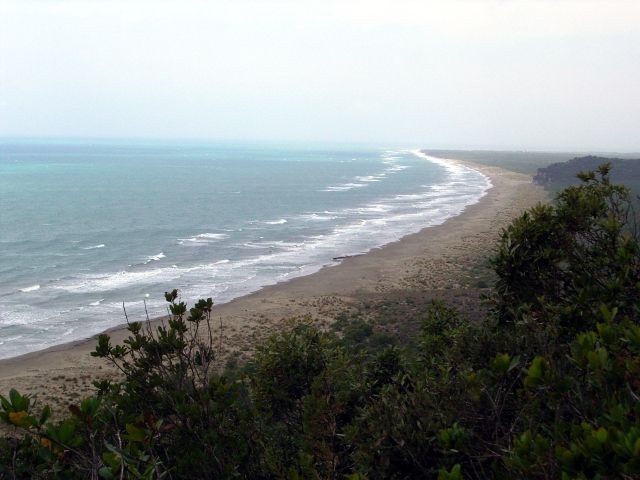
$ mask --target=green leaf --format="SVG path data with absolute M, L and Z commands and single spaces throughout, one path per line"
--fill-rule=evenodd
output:
M 496 374 L 501 375 L 505 374 L 509 371 L 509 367 L 511 363 L 511 356 L 507 353 L 503 353 L 495 356 L 491 362 L 492 369 Z
M 132 424 L 126 424 L 126 428 L 129 440 L 133 442 L 142 442 L 146 439 L 146 434 L 144 430 L 137 427 Z
M 517 355 L 512 358 L 512 359 L 508 369 L 507 372 L 509 372 L 511 371 L 519 365 L 520 361 L 520 357 L 521 356 Z
M 608 432 L 605 428 L 601 427 L 596 431 L 596 432 L 595 436 L 599 443 L 602 445 L 606 443 L 608 439 Z
M 9 395 L 13 409 L 16 411 L 28 411 L 30 400 L 28 396 L 24 395 L 20 395 L 15 389 L 10 389 Z
M 460 464 L 455 464 L 449 472 L 445 468 L 441 468 L 438 473 L 438 480 L 461 480 L 463 479 L 461 471 L 461 467 Z
M 85 417 L 91 417 L 95 416 L 99 408 L 101 403 L 101 399 L 97 397 L 85 397 L 81 402 L 80 406 L 80 410 Z
M 544 384 L 546 375 L 547 376 L 549 365 L 547 360 L 540 356 L 536 356 L 532 362 L 527 372 L 527 376 L 524 382 L 526 386 L 531 387 L 535 387 Z
M 103 452 L 102 457 L 106 464 L 112 469 L 116 469 L 120 468 L 121 464 L 121 455 L 113 450 L 108 452 Z
M 112 472 L 110 468 L 105 466 L 106 467 L 101 467 L 98 471 L 99 476 L 104 479 L 107 480 L 112 480 L 116 478 L 114 474 Z
M 618 308 L 616 307 L 610 310 L 608 308 L 605 304 L 601 304 L 600 307 L 600 311 L 602 315 L 604 320 L 610 323 L 614 320 L 618 312 Z
M 51 414 L 51 409 L 49 405 L 45 405 L 41 413 L 38 424 L 40 426 L 44 425 L 46 421 L 50 418 Z
M 5 411 L 9 411 L 12 410 L 11 405 L 11 404 L 4 396 L 0 395 L 0 403 Z

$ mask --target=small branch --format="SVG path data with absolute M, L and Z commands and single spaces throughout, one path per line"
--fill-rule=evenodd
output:
M 127 314 L 125 306 L 125 302 L 123 300 L 122 304 L 125 317 L 127 325 L 130 325 L 129 319 Z

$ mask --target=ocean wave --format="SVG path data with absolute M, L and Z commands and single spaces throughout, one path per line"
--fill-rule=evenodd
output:
M 389 175 L 409 168 L 407 165 L 398 165 L 397 162 L 401 157 L 394 154 L 397 152 L 387 152 L 381 156 L 382 163 L 389 166 L 379 173 L 370 175 L 359 175 L 354 177 L 355 182 L 351 182 L 330 186 L 320 190 L 326 192 L 333 192 L 348 191 L 357 188 L 365 187 L 374 182 L 379 182 Z
M 262 223 L 268 225 L 278 225 L 282 224 L 287 223 L 287 220 L 282 218 L 277 220 L 271 221 L 263 221 L 259 223 Z
M 272 241 L 262 241 L 252 242 L 252 245 L 257 246 L 264 248 L 268 248 L 272 249 L 277 248 L 287 248 L 299 246 L 300 242 L 293 242 L 281 240 L 274 240 Z
M 155 284 L 159 283 L 164 284 L 175 281 L 186 275 L 202 271 L 209 271 L 214 273 L 217 268 L 223 265 L 231 263 L 229 259 L 223 259 L 211 263 L 189 266 L 181 266 L 173 265 L 170 267 L 156 268 L 148 270 L 141 270 L 110 272 L 98 274 L 90 274 L 74 278 L 71 282 L 63 283 L 55 286 L 54 288 L 66 291 L 72 293 L 86 293 L 107 292 L 129 287 L 133 285 Z
M 152 282 L 167 282 L 178 279 L 183 273 L 183 269 L 167 267 L 149 270 L 135 271 L 122 271 L 110 273 L 85 275 L 77 278 L 74 283 L 69 283 L 58 285 L 54 287 L 71 293 L 82 293 L 105 292 L 127 287 L 136 284 L 140 284 Z
M 325 192 L 329 192 L 348 191 L 357 188 L 365 187 L 367 185 L 363 183 L 344 183 L 346 184 L 341 184 L 339 185 L 326 187 L 325 189 L 324 189 L 319 190 Z
M 103 248 L 107 245 L 103 244 L 100 244 L 91 246 L 83 247 L 81 248 L 84 250 L 91 250 L 96 249 Z
M 372 204 L 367 204 L 360 207 L 350 208 L 344 209 L 344 214 L 349 215 L 370 215 L 382 213 L 386 213 L 394 209 L 394 206 L 387 203 L 370 203 Z
M 384 171 L 388 172 L 393 173 L 405 170 L 405 169 L 409 168 L 409 166 L 403 165 L 399 165 L 393 164 L 393 165 L 389 167 Z
M 300 215 L 300 218 L 306 221 L 328 221 L 333 220 L 339 218 L 338 216 L 334 215 L 323 214 L 315 213 L 309 213 L 311 214 L 306 214 Z
M 231 262 L 226 267 L 224 273 L 238 282 L 245 289 L 249 289 L 251 282 L 242 280 L 242 275 L 254 275 L 257 283 L 252 285 L 255 289 L 273 282 L 273 278 L 282 279 L 311 273 L 326 265 L 333 264 L 332 259 L 337 255 L 352 255 L 365 252 L 377 246 L 397 240 L 403 236 L 417 231 L 425 227 L 441 223 L 451 216 L 459 214 L 469 203 L 475 201 L 483 193 L 479 191 L 477 196 L 461 196 L 453 202 L 449 199 L 443 199 L 442 203 L 431 203 L 416 211 L 411 202 L 407 202 L 407 208 L 411 207 L 413 211 L 400 211 L 393 214 L 393 206 L 381 204 L 370 205 L 360 208 L 360 214 L 367 212 L 372 216 L 363 218 L 358 215 L 345 225 L 336 226 L 327 234 L 311 236 L 299 242 L 272 241 L 252 242 L 251 247 L 269 247 L 272 251 L 247 259 Z M 358 213 L 355 208 L 351 213 Z
M 17 340 L 18 340 L 24 337 L 24 335 L 15 335 L 13 336 L 7 337 L 0 340 L 0 345 L 11 344 Z
M 352 255 L 368 251 L 372 248 L 397 240 L 405 235 L 416 232 L 426 227 L 440 224 L 446 220 L 461 213 L 469 205 L 475 203 L 484 196 L 490 185 L 488 178 L 471 169 L 446 162 L 447 178 L 438 188 L 428 185 L 426 191 L 389 197 L 378 202 L 334 212 L 341 218 L 355 217 L 345 225 L 336 226 L 327 234 L 309 238 L 303 242 L 289 244 L 279 243 L 281 250 L 257 257 L 256 265 L 290 265 L 301 264 L 300 268 L 307 273 L 328 264 L 329 260 L 337 255 Z M 294 271 L 286 274 L 287 277 L 300 274 Z M 311 213 L 303 218 L 313 218 Z M 394 165 L 405 169 L 404 165 Z
M 40 289 L 42 287 L 38 284 L 34 284 L 34 285 L 20 289 L 19 290 L 20 292 L 24 292 L 24 293 L 36 291 Z
M 194 266 L 175 265 L 171 267 L 142 270 L 135 269 L 98 275 L 87 275 L 57 287 L 70 292 L 81 293 L 118 290 L 136 284 L 167 284 L 185 277 L 181 283 L 188 285 L 196 284 L 200 278 L 217 278 L 229 285 L 242 285 L 242 288 L 229 287 L 225 290 L 230 297 L 245 293 L 251 282 L 256 282 L 255 289 L 272 282 L 285 271 L 287 277 L 305 273 L 330 263 L 332 258 L 338 255 L 353 255 L 390 242 L 422 228 L 440 223 L 452 216 L 459 214 L 469 203 L 475 203 L 486 191 L 487 185 L 478 180 L 478 173 L 468 168 L 446 163 L 449 179 L 439 185 L 431 186 L 422 192 L 392 196 L 377 202 L 337 211 L 311 212 L 297 217 L 309 221 L 329 221 L 339 218 L 348 223 L 335 226 L 327 233 L 295 241 L 273 240 L 257 240 L 240 243 L 236 246 L 256 250 L 257 255 L 235 260 L 226 259 Z M 204 243 L 215 242 L 227 238 L 228 234 L 207 232 L 180 241 L 192 243 Z M 164 252 L 148 257 L 149 261 L 164 258 Z
M 202 240 L 219 240 L 223 239 L 228 238 L 229 234 L 213 233 L 204 233 L 198 235 L 194 238 Z
M 269 247 L 263 244 L 252 242 L 246 242 L 242 244 L 241 247 L 249 249 L 264 249 Z
M 383 173 L 375 175 L 357 176 L 354 178 L 360 182 L 378 182 L 387 176 Z
M 178 239 L 178 245 L 198 245 L 207 244 L 223 240 L 229 237 L 229 234 L 219 233 L 203 233 L 192 237 L 186 238 L 182 238 Z
M 483 194 L 487 190 L 493 186 L 492 182 L 488 176 L 479 171 L 458 163 L 454 161 L 431 156 L 424 153 L 418 149 L 410 150 L 410 153 L 420 158 L 426 159 L 432 163 L 442 166 L 447 170 L 450 176 L 450 180 L 449 184 L 454 184 L 458 182 L 464 183 L 465 174 L 473 173 L 481 178 L 482 181 L 477 186 L 482 189 Z
M 166 255 L 162 252 L 159 253 L 155 255 L 152 255 L 148 256 L 146 262 L 145 260 L 144 264 L 147 264 L 153 261 L 157 261 L 163 258 L 166 258 Z
M 401 194 L 394 196 L 394 200 L 404 201 L 415 200 L 419 200 L 423 199 L 428 198 L 431 196 L 435 196 L 438 194 L 435 192 L 426 192 L 428 193 L 408 194 Z

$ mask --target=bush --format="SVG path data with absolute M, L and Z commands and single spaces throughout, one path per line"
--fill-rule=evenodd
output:
M 577 332 L 594 326 L 600 304 L 615 306 L 624 314 L 632 313 L 637 305 L 640 276 L 639 249 L 629 191 L 626 187 L 609 183 L 609 165 L 603 165 L 597 171 L 580 174 L 583 184 L 567 188 L 558 195 L 556 205 L 539 205 L 515 220 L 503 233 L 493 265 L 497 275 L 495 305 L 498 320 L 503 324 L 518 322 L 523 316 L 537 317 L 545 321 L 547 316 L 555 316 L 560 322 L 560 340 L 570 341 Z M 562 308 L 561 315 L 556 315 L 558 308 Z

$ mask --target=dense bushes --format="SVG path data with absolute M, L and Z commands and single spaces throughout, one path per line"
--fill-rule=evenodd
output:
M 498 278 L 496 285 L 496 306 L 499 310 L 496 318 L 503 323 L 513 322 L 526 311 L 528 316 L 546 317 L 562 306 L 561 317 L 563 332 L 571 338 L 576 332 L 595 324 L 600 304 L 616 307 L 624 314 L 633 313 L 637 298 L 638 264 L 638 239 L 631 235 L 633 219 L 628 191 L 624 186 L 611 184 L 608 177 L 609 169 L 605 164 L 596 172 L 581 174 L 583 185 L 568 188 L 559 194 L 555 206 L 541 204 L 514 221 L 505 232 L 493 262 Z
M 626 188 L 610 184 L 607 166 L 598 171 L 582 175 L 583 184 L 560 193 L 554 206 L 538 206 L 520 217 L 504 232 L 492 263 L 498 278 L 490 302 L 492 311 L 482 324 L 471 324 L 450 307 L 435 301 L 425 312 L 418 336 L 400 342 L 376 332 L 360 318 L 341 318 L 336 333 L 318 330 L 309 321 L 299 323 L 259 346 L 251 361 L 237 369 L 222 372 L 210 319 L 212 301 L 202 299 L 189 312 L 174 291 L 166 295 L 173 318 L 155 331 L 134 323 L 124 345 L 112 346 L 107 336 L 101 336 L 94 355 L 107 359 L 119 368 L 123 378 L 117 384 L 96 380 L 96 396 L 82 401 L 63 422 L 49 422 L 50 412 L 15 391 L 2 400 L 2 419 L 23 434 L 0 440 L 0 478 L 348 478 L 352 479 L 467 478 L 640 478 L 640 251 L 632 226 Z

